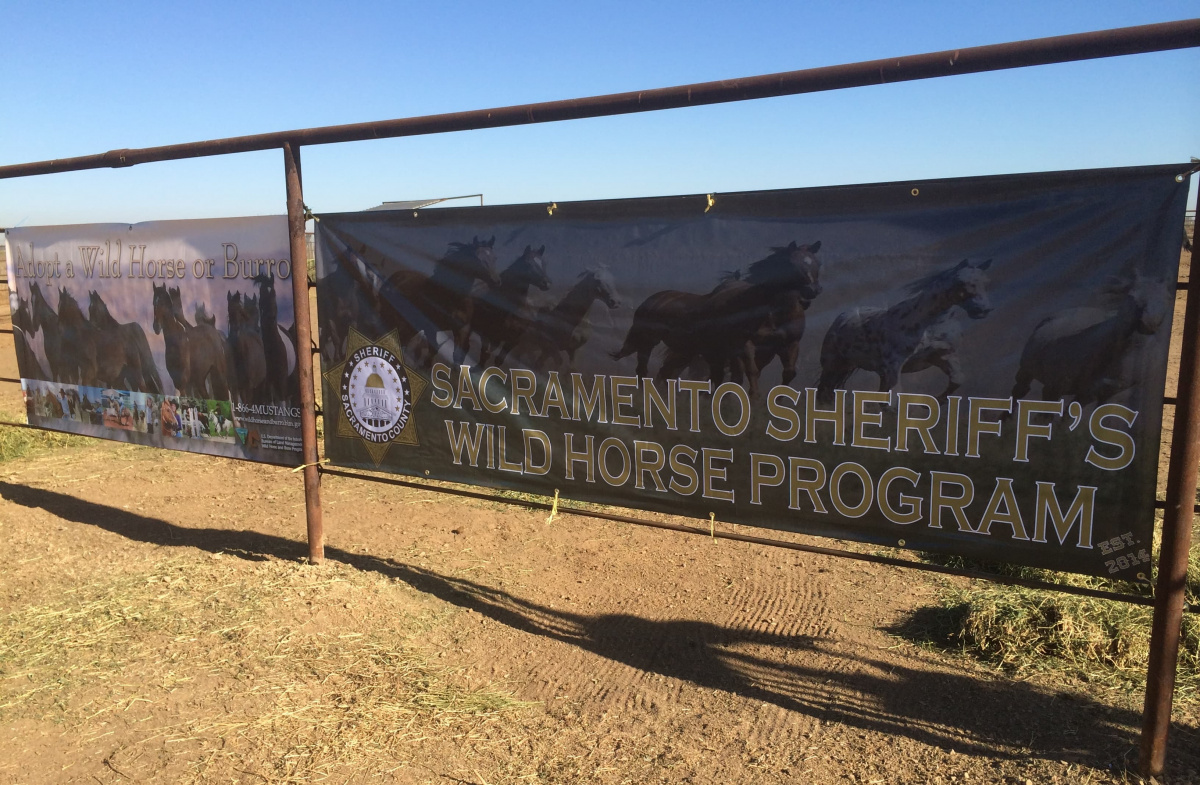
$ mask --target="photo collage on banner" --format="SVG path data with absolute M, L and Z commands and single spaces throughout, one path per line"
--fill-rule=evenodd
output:
M 322 215 L 317 225 L 319 335 L 326 417 L 326 454 L 334 464 L 494 487 L 744 524 L 1130 579 L 1148 577 L 1164 387 L 1187 188 L 1182 165 L 668 198 Z
M 298 464 L 301 447 L 289 238 L 285 216 L 19 228 L 6 231 L 10 299 L 20 374 L 29 424 L 45 428 L 141 444 L 273 463 Z

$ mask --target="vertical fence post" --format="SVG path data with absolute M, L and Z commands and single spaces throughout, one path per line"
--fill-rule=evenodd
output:
M 322 512 L 320 501 L 320 480 L 316 431 L 313 362 L 308 280 L 307 249 L 299 147 L 290 141 L 283 144 L 286 185 L 287 210 L 292 266 L 292 282 L 297 350 L 296 355 L 300 410 L 303 463 L 303 477 L 310 562 L 318 564 L 324 561 L 324 538 Z
M 1185 305 L 1185 316 L 1176 407 L 1171 448 L 1161 546 L 1158 565 L 1153 622 L 1138 768 L 1143 776 L 1160 776 L 1165 765 L 1167 738 L 1170 724 L 1185 595 L 1187 570 L 1200 455 L 1200 363 L 1196 353 L 1200 348 L 1200 274 L 1193 249 Z

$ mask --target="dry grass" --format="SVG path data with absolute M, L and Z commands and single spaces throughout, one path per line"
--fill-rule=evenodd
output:
M 54 449 L 75 445 L 84 441 L 84 437 L 79 437 L 57 432 L 11 427 L 0 425 L 0 462 L 16 459 L 41 450 Z M 12 422 L 24 422 L 24 417 L 0 409 L 0 420 Z
M 1145 688 L 1152 615 L 1150 607 L 1004 585 L 974 583 L 966 587 L 945 582 L 941 591 L 941 612 L 927 613 L 904 631 L 908 636 L 965 654 L 1014 674 L 1046 673 L 1130 692 Z M 1200 615 L 1188 613 L 1184 617 L 1177 675 L 1176 701 L 1179 706 L 1200 707 Z M 1005 573 L 1019 572 L 1022 576 L 1112 591 L 1113 583 L 1101 579 L 1026 568 L 1008 568 Z M 1188 603 L 1200 603 L 1200 547 L 1193 547 L 1189 558 Z
M 404 767 L 415 743 L 432 734 L 476 734 L 504 712 L 522 706 L 503 691 L 489 687 L 468 687 L 458 674 L 435 667 L 412 643 L 412 637 L 439 621 L 406 586 L 338 564 L 315 569 L 280 561 L 254 563 L 197 555 L 164 563 L 151 572 L 94 581 L 68 591 L 53 603 L 20 609 L 0 621 L 0 720 L 26 719 L 56 722 L 82 743 L 116 731 L 127 736 L 110 763 L 127 776 L 228 781 L 235 772 L 247 772 L 271 781 L 314 781 L 346 766 L 384 770 Z M 187 760 L 187 771 L 164 771 L 179 760 Z

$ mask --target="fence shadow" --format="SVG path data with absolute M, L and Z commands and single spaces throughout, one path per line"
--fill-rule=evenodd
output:
M 868 731 L 887 733 L 958 752 L 1016 759 L 1032 757 L 1073 761 L 1102 770 L 1134 766 L 1140 716 L 1136 711 L 1108 706 L 1085 695 L 1059 693 L 1021 682 L 945 665 L 931 670 L 915 657 L 887 659 L 850 653 L 816 636 L 789 636 L 695 620 L 652 620 L 629 614 L 588 615 L 550 608 L 488 585 L 438 573 L 389 559 L 327 547 L 326 558 L 403 581 L 413 588 L 526 633 L 558 641 L 636 669 L 743 696 L 818 719 Z M 306 543 L 261 533 L 220 529 L 183 527 L 167 521 L 49 491 L 0 481 L 0 497 L 14 504 L 45 510 L 63 519 L 97 527 L 135 541 L 223 553 L 250 560 L 301 559 L 307 555 Z M 1200 767 L 1200 729 L 1176 724 L 1173 728 L 1171 769 Z

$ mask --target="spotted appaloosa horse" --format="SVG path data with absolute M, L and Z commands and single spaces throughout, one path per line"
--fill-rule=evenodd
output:
M 971 319 L 982 319 L 992 310 L 986 290 L 987 278 L 985 272 L 991 265 L 991 259 L 974 266 L 965 259 L 956 266 L 921 278 L 905 287 L 911 296 L 888 308 L 862 307 L 841 313 L 826 333 L 820 355 L 822 370 L 817 386 L 819 402 L 828 403 L 833 400 L 835 389 L 844 389 L 849 378 L 858 368 L 879 374 L 879 391 L 890 391 L 895 387 L 904 368 L 927 338 L 927 333 L 955 306 L 961 307 Z

